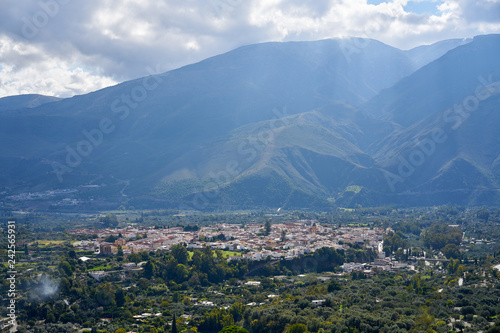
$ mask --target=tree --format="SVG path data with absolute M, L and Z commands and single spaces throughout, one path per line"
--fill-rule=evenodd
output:
M 395 252 L 399 249 L 407 248 L 408 246 L 407 242 L 401 238 L 403 237 L 401 236 L 405 237 L 399 232 L 396 233 L 390 232 L 384 237 L 383 241 L 384 247 L 384 251 L 386 251 L 386 247 L 390 248 L 389 249 L 386 253 L 387 256 L 389 251 L 389 255 L 390 253 Z
M 271 233 L 271 223 L 269 219 L 267 220 L 266 221 L 264 227 L 264 235 L 267 236 Z
M 148 278 L 146 279 L 150 279 L 154 276 L 156 268 L 155 267 L 154 263 L 151 262 L 151 260 L 144 265 L 144 277 Z
M 441 223 L 435 223 L 425 231 L 423 237 L 425 247 L 430 247 L 434 249 L 440 250 L 448 244 L 460 245 L 463 233 L 461 228 L 457 227 L 451 227 L 445 224 Z
M 240 302 L 236 302 L 228 310 L 230 314 L 231 314 L 235 321 L 236 322 L 240 321 L 243 317 L 244 313 L 247 307 Z
M 287 233 L 286 229 L 283 229 L 281 233 L 281 240 L 283 243 L 286 239 L 286 235 Z
M 148 280 L 144 278 L 140 278 L 137 284 L 138 287 L 143 290 L 147 289 L 149 286 L 149 282 Z
M 118 237 L 114 235 L 111 235 L 107 236 L 104 240 L 106 241 L 104 242 L 110 243 L 114 243 L 118 238 Z
M 176 320 L 175 313 L 173 316 L 172 324 L 172 328 L 171 332 L 173 333 L 177 333 Z
M 71 276 L 73 272 L 73 270 L 71 266 L 68 261 L 61 261 L 59 265 L 59 269 L 63 272 L 68 276 Z
M 177 283 L 181 283 L 187 280 L 189 273 L 189 272 L 185 265 L 182 264 L 178 264 L 175 269 L 175 279 Z
M 113 306 L 116 304 L 115 299 L 115 295 L 112 289 L 112 288 L 111 284 L 107 283 L 106 284 L 100 285 L 98 287 L 95 296 L 96 301 L 102 306 Z
M 47 314 L 46 319 L 47 322 L 52 323 L 56 322 L 56 319 L 53 313 L 51 313 L 51 312 Z
M 200 280 L 198 274 L 194 274 L 189 278 L 188 282 L 190 286 L 190 287 L 194 287 L 200 285 Z
M 146 261 L 150 260 L 150 256 L 148 252 L 146 251 L 142 251 L 138 254 L 140 254 L 142 261 Z
M 477 212 L 477 216 L 478 218 L 487 222 L 490 216 L 490 212 L 486 209 L 482 209 Z
M 171 251 L 172 255 L 176 260 L 179 264 L 185 264 L 187 263 L 189 258 L 189 254 L 186 248 L 181 244 L 176 244 L 172 246 Z
M 105 216 L 101 216 L 99 219 L 99 220 L 103 225 L 106 228 L 110 227 L 114 227 L 118 226 L 118 222 L 117 217 L 115 214 L 106 214 Z
M 123 261 L 123 258 L 124 254 L 123 249 L 121 245 L 118 245 L 117 254 L 117 258 L 118 256 L 117 260 L 119 261 Z
M 60 291 L 64 294 L 68 294 L 70 290 L 71 286 L 71 285 L 70 281 L 66 278 L 65 277 L 60 280 L 59 287 Z
M 453 326 L 457 329 L 458 329 L 462 332 L 465 328 L 465 323 L 464 325 L 463 321 L 457 321 L 459 320 L 455 321 Z
M 475 315 L 473 314 L 475 314 L 475 310 L 473 306 L 464 306 L 466 307 L 462 307 L 461 312 L 462 315 L 465 316 L 469 314 Z
M 328 285 L 328 292 L 332 292 L 337 291 L 341 289 L 341 285 L 335 280 L 331 280 L 331 281 Z
M 296 323 L 296 324 L 291 325 L 286 332 L 289 333 L 306 333 L 308 332 L 307 327 L 305 324 Z
M 213 331 L 217 332 L 227 326 L 234 325 L 234 319 L 232 315 L 228 313 L 225 309 L 220 309 L 216 308 L 218 309 L 213 309 L 209 312 L 205 312 L 200 322 L 199 327 L 200 331 Z
M 133 253 L 127 256 L 127 261 L 136 263 L 136 264 L 140 262 L 141 262 L 141 257 L 140 255 L 136 253 Z
M 117 306 L 120 307 L 124 306 L 125 304 L 125 296 L 122 288 L 118 287 L 118 288 L 115 293 L 115 301 Z
M 447 244 L 442 250 L 443 254 L 449 259 L 459 259 L 461 256 L 460 250 L 458 246 L 454 244 Z
M 225 327 L 217 333 L 247 333 L 249 332 L 245 329 L 236 325 L 231 325 Z

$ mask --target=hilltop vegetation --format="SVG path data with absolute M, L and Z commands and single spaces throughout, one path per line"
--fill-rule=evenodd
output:
M 18 218 L 18 243 L 23 244 L 17 253 L 19 296 L 17 300 L 19 332 L 38 332 L 69 331 L 85 328 L 98 332 L 170 332 L 175 330 L 189 332 L 305 332 L 458 332 L 495 331 L 500 310 L 497 300 L 500 296 L 500 273 L 491 268 L 498 264 L 500 227 L 500 212 L 488 210 L 488 220 L 484 211 L 444 207 L 437 209 L 416 210 L 364 209 L 332 214 L 289 212 L 268 218 L 272 224 L 285 220 L 293 221 L 305 217 L 334 228 L 348 225 L 391 228 L 384 238 L 384 251 L 394 260 L 416 266 L 412 268 L 381 271 L 376 269 L 345 271 L 341 265 L 348 262 L 369 263 L 378 255 L 357 244 L 347 245 L 347 251 L 324 248 L 289 261 L 268 259 L 261 261 L 238 260 L 228 261 L 223 251 L 206 247 L 189 251 L 183 244 L 174 245 L 169 251 L 144 252 L 126 255 L 122 252 L 109 256 L 100 256 L 91 251 L 75 250 L 71 243 L 90 237 L 74 236 L 59 230 L 57 218 L 44 218 L 45 232 L 32 233 L 30 226 L 37 224 L 37 218 Z M 185 229 L 195 231 L 201 225 L 215 219 L 237 222 L 254 223 L 244 215 L 225 214 L 218 216 L 199 215 L 183 220 Z M 142 223 L 178 223 L 175 216 L 144 211 Z M 75 218 L 69 223 L 74 226 L 95 226 L 98 218 L 94 221 Z M 448 246 L 458 246 L 458 255 L 447 261 L 444 251 Z M 115 218 L 122 227 L 131 219 L 125 214 Z M 91 275 L 99 271 L 108 273 L 97 278 Z M 1 295 L 5 295 L 8 285 L 4 282 Z M 101 220 L 114 220 L 115 216 L 111 214 Z M 424 261 L 436 259 L 435 263 L 428 265 Z M 167 217 L 164 222 L 157 220 L 159 216 Z M 7 275 L 8 268 L 4 266 L 0 269 Z M 79 259 L 84 256 L 92 259 L 83 261 Z

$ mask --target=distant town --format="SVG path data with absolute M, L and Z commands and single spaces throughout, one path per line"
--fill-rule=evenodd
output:
M 246 225 L 221 223 L 210 227 L 202 227 L 196 230 L 186 231 L 181 227 L 170 227 L 162 228 L 129 226 L 125 228 L 87 229 L 79 229 L 68 232 L 74 235 L 85 235 L 96 239 L 76 242 L 72 245 L 84 251 L 92 251 L 103 256 L 116 254 L 121 250 L 124 256 L 145 251 L 169 250 L 173 245 L 182 244 L 189 250 L 201 249 L 206 246 L 219 250 L 229 251 L 230 255 L 226 256 L 228 261 L 246 259 L 251 261 L 270 260 L 291 260 L 307 254 L 313 254 L 316 250 L 327 247 L 339 250 L 346 250 L 356 244 L 362 248 L 371 249 L 379 254 L 373 263 L 345 263 L 342 267 L 344 271 L 349 273 L 354 270 L 363 271 L 370 275 L 372 267 L 384 270 L 412 267 L 407 264 L 389 260 L 382 251 L 384 234 L 394 230 L 374 227 L 341 227 L 337 229 L 321 226 L 314 221 L 304 220 L 295 222 L 269 225 L 269 234 L 265 234 L 266 225 L 262 224 L 250 224 Z M 109 242 L 110 236 L 114 236 L 114 242 Z

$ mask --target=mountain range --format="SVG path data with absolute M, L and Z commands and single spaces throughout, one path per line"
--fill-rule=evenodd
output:
M 446 204 L 469 205 L 496 205 L 499 199 L 500 165 L 500 35 L 488 35 L 467 39 L 448 40 L 407 50 L 401 50 L 371 39 L 352 38 L 302 42 L 266 43 L 246 46 L 179 69 L 126 82 L 88 94 L 65 99 L 34 95 L 13 96 L 0 99 L 0 187 L 5 195 L 57 189 L 79 189 L 77 196 L 83 202 L 102 202 L 110 206 L 159 207 L 178 208 L 182 210 L 233 209 L 263 207 L 318 208 L 392 205 L 423 206 Z

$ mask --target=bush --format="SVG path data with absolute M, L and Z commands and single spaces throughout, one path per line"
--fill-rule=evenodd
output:
M 469 314 L 473 315 L 475 314 L 475 310 L 474 307 L 470 306 L 466 306 L 461 309 L 461 313 L 463 316 L 467 316 Z
M 219 333 L 248 333 L 248 331 L 244 328 L 235 325 L 231 325 L 223 328 Z

